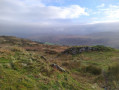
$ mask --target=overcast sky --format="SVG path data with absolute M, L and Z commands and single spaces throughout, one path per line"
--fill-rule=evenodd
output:
M 36 26 L 40 26 L 44 27 L 48 26 L 65 25 L 69 26 L 74 25 L 84 25 L 91 24 L 104 23 L 108 24 L 109 23 L 114 23 L 119 21 L 119 0 L 0 0 L 0 26 L 2 26 L 4 24 L 8 25 L 8 26 L 12 24 L 13 25 L 19 25 Z M 1 30 L 4 28 L 3 26 L 0 30 Z M 15 27 L 16 29 L 16 26 Z

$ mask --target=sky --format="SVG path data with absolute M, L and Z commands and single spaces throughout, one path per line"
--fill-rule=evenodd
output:
M 52 26 L 60 26 L 83 25 L 96 25 L 102 23 L 106 23 L 106 24 L 115 22 L 114 23 L 119 22 L 119 0 L 0 0 L 0 26 L 3 28 L 0 29 L 3 32 L 5 27 L 3 27 L 1 26 L 6 23 L 6 27 L 12 25 L 12 26 L 14 25 L 15 26 L 14 29 L 19 29 L 15 27 L 22 25 L 21 27 L 24 27 L 24 25 L 28 27 L 33 26 L 45 27 Z M 64 30 L 62 28 L 58 30 Z
M 43 24 L 52 24 L 56 23 L 61 24 L 61 23 L 80 24 L 92 23 L 109 22 L 114 22 L 119 21 L 119 0 L 0 0 L 0 20 L 3 21 L 17 23 L 22 23 Z

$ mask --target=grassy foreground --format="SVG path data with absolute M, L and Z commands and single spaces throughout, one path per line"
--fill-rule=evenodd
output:
M 119 65 L 116 63 L 119 63 L 119 51 L 114 49 L 110 49 L 110 47 L 108 51 L 107 47 L 102 47 L 104 49 L 106 48 L 106 50 L 100 51 L 96 51 L 84 52 L 80 54 L 73 55 L 69 54 L 65 55 L 60 53 L 71 47 L 66 46 L 48 45 L 41 44 L 39 43 L 13 37 L 0 37 L 0 90 L 102 90 L 107 89 L 114 90 L 118 90 L 119 88 L 118 81 L 119 83 Z M 51 67 L 51 64 L 55 64 L 54 63 L 62 67 L 67 72 L 62 72 L 60 71 L 56 68 Z

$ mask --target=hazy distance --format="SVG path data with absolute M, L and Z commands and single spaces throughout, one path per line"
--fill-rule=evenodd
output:
M 119 30 L 119 12 L 118 14 L 119 10 L 118 0 L 108 0 L 108 2 L 105 0 L 90 0 L 93 2 L 89 5 L 90 1 L 88 0 L 85 1 L 79 0 L 72 2 L 70 1 L 72 0 L 66 0 L 69 2 L 67 2 L 63 0 L 16 0 L 12 1 L 8 0 L 1 0 L 0 3 L 0 35 L 4 35 L 15 36 L 25 38 L 42 42 L 46 42 L 63 45 L 96 45 L 98 44 L 110 46 L 112 47 L 119 48 L 119 40 L 118 36 Z

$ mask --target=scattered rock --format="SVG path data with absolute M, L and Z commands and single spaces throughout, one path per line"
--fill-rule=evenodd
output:
M 65 69 L 56 64 L 51 64 L 50 66 L 57 69 L 58 70 L 62 72 L 66 72 Z
M 48 60 L 43 56 L 41 56 L 41 60 L 42 59 L 46 61 Z

